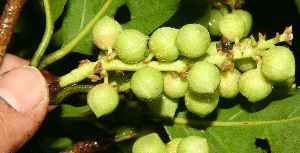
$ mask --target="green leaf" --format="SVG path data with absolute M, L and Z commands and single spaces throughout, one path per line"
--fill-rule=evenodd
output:
M 70 0 L 67 2 L 67 6 L 63 21 L 62 30 L 63 28 L 63 36 L 64 44 L 68 43 L 71 40 L 83 29 L 96 14 L 99 11 L 106 1 L 104 0 L 79 0 L 81 1 L 75 0 Z M 73 50 L 73 52 L 77 52 L 90 55 L 93 54 L 94 47 L 95 47 L 91 38 L 91 32 L 89 32 Z M 119 0 L 117 1 L 113 1 L 106 13 L 106 15 L 112 16 L 112 15 L 120 5 L 124 3 L 123 0 Z
M 67 0 L 50 0 L 50 8 L 51 6 L 50 11 L 51 9 L 52 19 L 54 23 L 59 17 L 62 13 L 64 9 L 65 3 L 66 5 Z
M 93 17 L 96 13 L 97 12 L 94 12 L 93 6 L 93 1 L 85 0 L 79 0 L 81 1 L 73 0 L 69 0 L 67 3 L 66 13 L 63 20 L 63 27 L 62 25 L 63 31 L 63 39 L 65 44 L 67 43 L 75 37 L 85 26 Z M 85 50 L 93 50 L 93 46 L 92 41 L 87 38 L 91 38 L 90 32 L 73 50 L 73 51 L 78 52 L 85 52 Z
M 209 1 L 205 0 L 180 0 L 179 7 L 175 14 L 165 23 L 164 24 L 163 26 L 170 26 L 176 28 L 180 28 L 185 25 L 191 23 L 198 23 L 202 25 L 207 28 L 210 16 L 211 5 Z
M 86 117 L 87 115 L 91 113 L 90 107 L 87 105 L 79 107 L 76 107 L 71 105 L 65 104 L 61 104 L 60 107 L 61 111 L 60 113 L 60 117 Z
M 156 29 L 172 17 L 173 15 L 177 10 L 179 6 L 179 0 L 163 0 L 165 1 L 157 0 L 126 0 L 126 4 L 129 8 L 131 15 L 131 19 L 129 23 L 123 24 L 124 28 L 133 28 L 138 30 L 142 32 L 147 35 L 154 31 Z
M 245 101 L 238 101 L 243 103 L 228 108 L 228 105 L 232 105 L 233 102 L 228 100 L 226 106 L 220 107 L 211 115 L 206 118 L 200 119 L 186 112 L 181 112 L 172 120 L 177 124 L 170 125 L 166 124 L 165 128 L 171 139 L 178 137 L 184 137 L 192 135 L 197 135 L 205 137 L 208 141 L 211 152 L 262 152 L 262 148 L 256 146 L 255 142 L 260 140 L 265 141 L 270 147 L 271 152 L 296 152 L 300 150 L 298 143 L 300 132 L 300 90 L 297 90 L 293 96 L 284 99 L 276 100 L 266 100 L 253 104 Z M 225 101 L 220 101 L 221 105 L 224 105 Z
M 297 7 L 299 14 L 300 12 L 300 0 L 294 0 Z

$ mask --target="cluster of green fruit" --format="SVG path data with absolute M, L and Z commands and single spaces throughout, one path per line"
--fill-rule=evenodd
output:
M 252 35 L 250 38 L 243 38 L 249 34 L 252 23 L 251 14 L 243 10 L 236 10 L 230 13 L 223 13 L 213 10 L 208 30 L 203 26 L 199 24 L 188 24 L 178 29 L 167 27 L 160 28 L 153 32 L 150 37 L 134 29 L 123 29 L 118 22 L 107 16 L 103 17 L 94 27 L 93 32 L 93 38 L 94 44 L 102 50 L 106 51 L 104 56 L 101 51 L 98 61 L 91 65 L 93 73 L 100 73 L 104 78 L 104 83 L 99 84 L 90 90 L 87 96 L 88 104 L 96 115 L 98 117 L 111 113 L 115 110 L 119 102 L 118 91 L 109 80 L 107 71 L 130 71 L 134 72 L 131 78 L 128 82 L 128 87 L 134 94 L 139 99 L 146 102 L 150 110 L 157 116 L 170 118 L 174 117 L 176 110 L 178 106 L 179 98 L 184 98 L 186 108 L 191 112 L 201 117 L 204 117 L 212 112 L 216 108 L 219 101 L 219 97 L 230 98 L 234 98 L 240 93 L 251 102 L 257 102 L 267 97 L 271 92 L 274 86 L 289 86 L 294 82 L 295 70 L 295 59 L 293 54 L 288 47 L 280 46 L 275 46 L 275 44 L 284 41 L 290 43 L 292 39 L 292 31 L 291 27 L 286 28 L 282 34 L 277 34 L 274 38 L 267 40 L 263 35 L 259 34 L 259 41 L 256 41 Z M 210 33 L 223 36 L 221 40 L 216 42 L 211 42 Z M 68 80 L 74 78 L 73 74 L 64 76 L 60 79 Z M 93 71 L 96 66 L 99 71 Z
M 132 149 L 132 153 L 208 153 L 209 151 L 209 147 L 206 139 L 199 136 L 190 136 L 183 138 L 175 138 L 165 144 L 161 139 L 157 133 L 152 133 L 141 137 L 137 139 L 133 145 Z

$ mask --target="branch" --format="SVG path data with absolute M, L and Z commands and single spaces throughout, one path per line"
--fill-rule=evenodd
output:
M 26 1 L 27 0 L 8 0 L 4 8 L 4 10 L 0 18 L 0 65 L 2 64 L 3 58 L 6 52 L 7 47 L 10 41 L 11 36 L 13 32 L 14 27 L 16 24 L 22 8 Z

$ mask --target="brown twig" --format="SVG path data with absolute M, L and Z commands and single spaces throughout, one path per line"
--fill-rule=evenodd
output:
M 3 58 L 6 52 L 7 47 L 10 41 L 11 36 L 13 32 L 13 30 L 16 24 L 22 8 L 26 1 L 27 0 L 7 0 L 7 1 L 2 14 L 0 18 L 0 65 L 2 64 Z

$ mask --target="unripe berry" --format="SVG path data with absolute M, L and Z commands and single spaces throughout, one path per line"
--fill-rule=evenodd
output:
M 179 143 L 177 148 L 177 152 L 180 153 L 209 153 L 209 147 L 206 139 L 202 137 L 198 136 L 189 136 L 187 137 L 182 139 Z
M 217 91 L 211 94 L 199 94 L 195 93 L 190 90 L 188 90 L 184 98 L 186 108 L 191 112 L 203 118 L 204 117 L 209 114 L 216 108 L 219 101 L 219 95 Z
M 157 133 L 153 133 L 146 135 L 139 138 L 134 142 L 132 149 L 132 153 L 167 153 L 167 150 L 165 145 Z
M 130 82 L 131 88 L 134 94 L 139 98 L 144 101 L 151 101 L 160 97 L 163 92 L 163 76 L 161 73 L 161 72 L 154 68 L 150 67 L 143 67 L 135 72 L 132 77 Z
M 250 57 L 246 58 L 244 58 L 238 59 L 234 61 L 235 67 L 237 69 L 242 72 L 245 72 L 256 68 L 257 66 L 257 65 L 256 61 L 252 60 L 254 59 Z
M 178 145 L 183 138 L 175 138 L 173 139 L 166 144 L 167 150 L 168 153 L 177 153 L 177 149 Z
M 141 61 L 145 58 L 145 54 L 148 49 L 147 46 L 147 39 L 148 39 L 146 35 L 136 30 L 132 29 L 126 29 L 119 33 L 118 37 L 117 35 L 116 46 L 116 52 L 118 56 L 123 62 L 128 63 L 137 63 Z
M 217 41 L 213 41 L 213 43 L 212 41 L 209 47 L 206 52 L 207 54 L 212 55 L 216 54 L 217 52 L 217 47 L 216 46 L 218 42 Z
M 249 33 L 251 29 L 253 20 L 252 17 L 251 13 L 245 10 L 237 9 L 239 10 L 233 10 L 232 13 L 237 15 L 242 18 L 245 23 L 245 30 L 246 28 L 244 36 L 245 38 Z
M 224 72 L 222 71 L 220 72 L 221 76 L 221 80 L 220 84 L 217 89 L 219 89 L 218 90 L 220 97 L 228 98 L 232 98 L 236 97 L 239 93 L 239 78 L 241 75 L 241 74 L 238 70 L 234 69 L 233 70 L 229 70 Z
M 281 82 L 286 80 L 294 76 L 295 76 L 295 59 L 293 54 L 290 50 L 289 48 L 282 46 L 276 46 L 266 51 L 262 58 L 262 63 L 261 68 L 263 73 L 268 80 L 275 82 Z
M 223 14 L 220 10 L 214 9 L 212 9 L 210 13 L 210 16 L 208 26 L 208 30 L 211 35 L 218 36 L 222 36 L 222 33 L 220 32 L 219 25 L 219 21 L 223 18 Z
M 295 77 L 292 77 L 284 81 L 280 82 L 276 82 L 274 83 L 274 87 L 278 87 L 280 89 L 290 87 L 295 81 Z
M 261 100 L 265 98 L 271 93 L 273 86 L 273 84 L 268 80 L 267 80 L 263 74 L 260 69 L 254 69 L 246 72 L 241 75 L 239 81 L 239 87 L 240 93 L 244 96 L 251 102 L 256 102 Z
M 93 41 L 95 45 L 99 48 L 103 50 L 108 50 L 109 46 L 111 48 L 114 48 L 116 41 L 117 34 L 123 30 L 121 25 L 118 22 L 107 16 L 105 16 L 96 23 L 93 29 L 92 34 Z
M 167 72 L 165 72 L 163 76 L 164 76 L 164 93 L 171 98 L 178 98 L 183 97 L 188 89 L 188 83 L 186 79 L 187 78 L 181 77 L 177 72 L 173 72 L 169 71 Z
M 195 58 L 199 57 L 205 53 L 209 46 L 211 41 L 209 32 L 208 31 L 205 27 L 199 24 L 188 24 L 180 28 L 176 39 L 176 45 L 180 51 L 182 53 L 180 54 L 189 58 Z
M 221 77 L 220 76 L 219 70 L 215 65 L 205 61 L 200 61 L 196 63 L 195 63 L 191 69 L 190 70 L 187 76 L 187 79 L 190 89 L 196 93 L 200 94 L 209 93 L 214 93 L 217 87 L 219 86 Z
M 102 83 L 102 84 L 97 85 L 90 90 L 87 95 L 87 102 L 92 111 L 94 112 L 97 117 L 103 116 L 111 113 L 116 109 L 119 103 L 119 96 L 117 90 L 110 85 L 106 83 Z
M 220 20 L 219 24 L 219 28 L 222 34 L 226 37 L 227 37 L 230 42 L 234 42 L 236 38 L 239 40 L 244 37 L 245 32 L 246 30 L 245 23 L 243 19 L 237 15 L 233 14 L 227 14 Z
M 167 96 L 164 94 L 162 94 L 161 97 L 158 98 L 154 100 L 147 102 L 147 105 L 150 110 L 155 116 L 160 117 L 169 118 L 173 118 L 178 107 L 179 99 L 171 98 Z
M 179 54 L 180 53 L 175 44 L 176 36 L 177 38 L 178 29 L 167 27 L 164 27 L 160 28 L 155 31 L 154 32 L 149 39 L 149 48 L 150 50 L 158 60 L 163 61 L 172 61 L 178 58 Z

